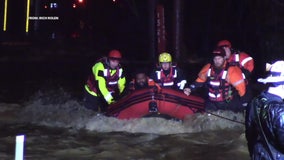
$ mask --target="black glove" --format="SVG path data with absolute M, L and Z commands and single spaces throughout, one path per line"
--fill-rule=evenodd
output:
M 191 91 L 194 91 L 203 86 L 204 83 L 194 82 L 191 84 L 188 85 L 190 86 L 186 87 L 191 89 Z
M 243 107 L 247 107 L 249 102 L 247 99 L 248 98 L 244 95 L 245 96 L 240 97 L 240 101 Z

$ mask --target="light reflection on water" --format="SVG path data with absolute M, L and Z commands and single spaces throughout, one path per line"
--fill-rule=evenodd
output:
M 103 133 L 99 132 L 77 131 L 76 132 L 63 129 L 21 126 L 26 129 L 20 133 L 26 133 L 27 139 L 25 146 L 25 159 L 60 159 L 64 160 L 73 159 L 232 159 L 248 159 L 248 155 L 245 143 L 244 135 L 239 130 L 232 130 L 212 131 L 201 133 L 186 133 L 178 134 L 162 135 L 147 133 L 108 132 Z M 13 159 L 14 141 L 14 136 L 1 137 L 1 159 Z M 22 130 L 19 125 L 16 130 Z
M 229 159 L 242 160 L 249 159 L 244 132 L 244 125 L 226 120 L 211 114 L 197 114 L 189 117 L 183 122 L 173 121 L 156 118 L 150 118 L 127 120 L 118 120 L 114 118 L 97 115 L 82 107 L 81 103 L 61 93 L 58 95 L 42 95 L 39 93 L 35 97 L 25 104 L 0 104 L 0 159 L 14 159 L 15 137 L 18 134 L 26 134 L 25 151 L 25 159 L 38 160 L 47 160 L 54 159 L 58 160 L 83 159 L 100 159 L 104 160 L 115 159 L 132 159 L 154 160 L 161 159 L 165 160 L 180 159 L 191 159 L 195 160 L 204 159 L 211 159 L 218 160 Z M 245 120 L 243 114 L 235 114 L 231 112 L 216 112 L 215 114 L 242 122 Z

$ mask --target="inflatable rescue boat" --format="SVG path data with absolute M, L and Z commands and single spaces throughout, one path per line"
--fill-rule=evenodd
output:
M 199 112 L 204 112 L 204 99 L 193 95 L 187 96 L 181 91 L 165 88 L 160 89 L 154 88 L 146 88 L 148 89 L 137 90 L 123 98 L 117 102 L 109 106 L 108 110 L 106 114 L 107 116 L 111 116 L 116 117 L 119 119 L 129 119 L 147 117 L 155 117 L 172 118 L 182 120 L 187 116 Z

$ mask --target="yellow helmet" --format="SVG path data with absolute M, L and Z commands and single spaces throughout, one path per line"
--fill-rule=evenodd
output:
M 172 62 L 172 57 L 169 53 L 165 52 L 164 52 L 160 54 L 159 57 L 159 61 L 160 63 L 165 62 Z

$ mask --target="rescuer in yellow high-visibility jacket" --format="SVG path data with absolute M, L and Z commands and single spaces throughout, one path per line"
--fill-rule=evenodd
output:
M 104 112 L 107 110 L 107 106 L 115 102 L 123 92 L 125 88 L 126 80 L 123 70 L 120 64 L 120 61 L 122 57 L 120 52 L 117 50 L 111 50 L 108 55 L 108 57 L 101 58 L 92 68 L 92 73 L 89 77 L 85 86 L 86 93 L 84 99 L 84 103 L 85 107 L 91 109 L 95 111 L 100 111 Z

